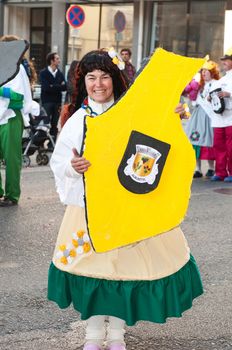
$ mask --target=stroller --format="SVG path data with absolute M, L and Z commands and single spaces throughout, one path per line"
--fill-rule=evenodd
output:
M 31 161 L 29 157 L 37 151 L 36 160 L 37 165 L 47 165 L 49 161 L 49 157 L 47 153 L 53 152 L 55 145 L 54 141 L 50 133 L 50 122 L 46 112 L 42 106 L 40 110 L 40 115 L 35 117 L 30 116 L 30 126 L 25 128 L 23 132 L 22 143 L 22 166 L 26 167 L 30 166 Z

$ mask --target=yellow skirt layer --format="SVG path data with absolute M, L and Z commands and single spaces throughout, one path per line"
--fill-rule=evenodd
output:
M 54 265 L 59 269 L 75 275 L 112 280 L 154 280 L 163 278 L 176 272 L 182 268 L 190 259 L 190 250 L 182 231 L 179 227 L 167 232 L 134 244 L 103 253 L 96 253 L 91 247 L 87 233 L 87 228 L 85 214 L 85 209 L 77 206 L 68 206 L 65 213 L 59 232 L 53 259 Z

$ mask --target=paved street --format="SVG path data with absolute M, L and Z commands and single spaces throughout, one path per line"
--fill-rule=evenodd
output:
M 0 208 L 0 250 L 1 254 L 0 267 L 0 295 L 1 299 L 0 322 L 0 350 L 43 350 L 62 349 L 73 350 L 82 349 L 82 341 L 84 333 L 84 323 L 79 321 L 78 314 L 70 308 L 62 311 L 54 304 L 47 301 L 46 296 L 47 271 L 52 255 L 57 233 L 64 210 L 55 191 L 53 178 L 49 167 L 34 167 L 23 169 L 22 178 L 22 195 L 19 207 Z M 171 319 L 164 325 L 160 325 L 142 322 L 135 327 L 128 327 L 126 340 L 128 344 L 128 350 L 136 349 L 173 350 L 217 350 L 232 349 L 232 215 L 232 185 L 223 183 L 212 183 L 206 180 L 201 179 L 193 181 L 192 196 L 187 216 L 182 226 L 194 255 L 199 265 L 204 282 L 205 294 L 201 297 L 194 301 L 194 307 L 185 313 L 181 319 Z

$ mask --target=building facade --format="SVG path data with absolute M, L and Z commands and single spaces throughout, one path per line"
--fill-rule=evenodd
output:
M 34 59 L 38 71 L 46 65 L 45 58 L 47 53 L 51 51 L 57 51 L 61 57 L 63 66 L 70 63 L 74 59 L 79 59 L 88 51 L 96 48 L 113 46 L 119 50 L 123 47 L 131 47 L 133 54 L 133 62 L 138 68 L 143 58 L 149 55 L 158 46 L 182 55 L 198 57 L 203 57 L 208 53 L 212 59 L 217 60 L 226 48 L 232 46 L 232 0 L 173 0 L 168 1 L 164 0 L 156 1 L 150 0 L 106 1 L 96 0 L 78 1 L 52 0 L 48 1 L 40 0 L 0 0 L 0 34 L 15 34 L 30 41 L 30 58 Z M 85 13 L 85 20 L 81 27 L 76 29 L 68 25 L 66 18 L 66 12 L 70 5 L 74 3 L 80 5 Z M 114 21 L 119 12 L 125 20 L 124 26 L 118 31 L 118 23 Z

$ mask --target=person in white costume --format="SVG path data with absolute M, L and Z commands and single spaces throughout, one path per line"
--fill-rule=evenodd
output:
M 127 89 L 128 83 L 123 73 L 120 59 L 114 51 L 97 50 L 86 54 L 78 65 L 75 76 L 76 80 L 76 90 L 68 110 L 76 111 L 66 122 L 57 141 L 51 160 L 51 167 L 55 176 L 56 186 L 61 200 L 67 207 L 59 232 L 52 262 L 49 269 L 48 286 L 48 299 L 54 301 L 62 308 L 67 308 L 72 302 L 75 309 L 81 314 L 81 318 L 87 322 L 84 350 L 102 350 L 106 340 L 106 350 L 125 350 L 124 331 L 125 324 L 132 326 L 138 321 L 143 320 L 159 323 L 164 323 L 168 317 L 181 317 L 181 313 L 192 306 L 192 300 L 202 294 L 203 290 L 199 273 L 184 236 L 180 228 L 176 228 L 170 231 L 134 244 L 103 253 L 97 253 L 93 250 L 87 231 L 85 209 L 83 175 L 92 164 L 82 156 L 85 128 L 84 120 L 86 115 L 96 117 L 107 110 Z M 107 317 L 109 321 L 106 334 L 105 321 Z M 177 111 L 182 113 L 182 107 L 178 106 Z M 104 184 L 95 184 L 99 186 Z
M 218 97 L 223 98 L 225 103 L 225 110 L 220 114 L 214 113 L 211 119 L 214 130 L 214 139 L 215 165 L 215 175 L 210 179 L 213 181 L 219 181 L 232 182 L 232 48 L 230 48 L 221 59 L 223 67 L 226 73 L 221 79 L 212 86 L 211 91 L 217 88 L 221 88 L 222 91 L 218 92 Z
M 13 79 L 9 81 L 1 88 L 0 107 L 0 159 L 4 160 L 6 167 L 5 172 L 6 176 L 5 181 L 5 189 L 2 184 L 1 175 L 0 173 L 0 207 L 6 207 L 14 205 L 17 205 L 21 193 L 20 186 L 20 175 L 22 163 L 22 134 L 24 126 L 29 126 L 29 113 L 33 113 L 33 115 L 39 115 L 39 104 L 32 100 L 30 83 L 23 65 L 21 64 L 18 74 Z M 0 38 L 0 40 L 8 42 L 9 41 L 19 40 L 17 37 L 11 35 Z

